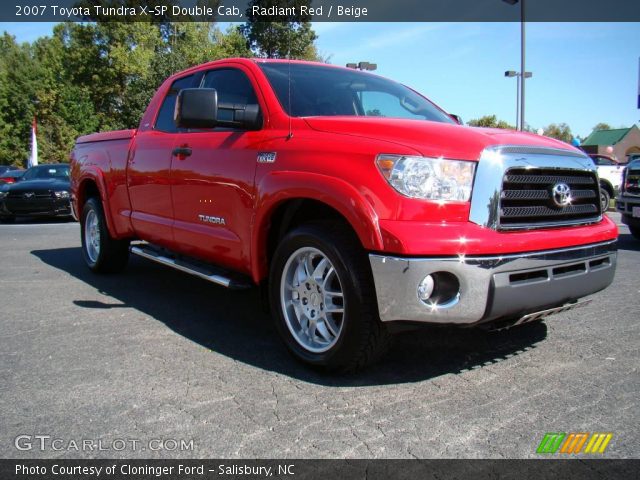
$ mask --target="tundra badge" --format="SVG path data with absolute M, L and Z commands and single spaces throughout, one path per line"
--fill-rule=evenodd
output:
M 211 216 L 200 214 L 198 216 L 199 220 L 203 222 L 208 223 L 219 225 L 225 225 L 226 223 L 224 218 L 222 217 Z

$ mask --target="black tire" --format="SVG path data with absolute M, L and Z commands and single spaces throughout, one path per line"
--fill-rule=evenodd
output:
M 365 253 L 356 237 L 348 227 L 339 222 L 318 222 L 306 224 L 296 228 L 285 235 L 275 251 L 271 264 L 269 282 L 269 295 L 271 310 L 278 331 L 289 349 L 296 358 L 314 367 L 325 370 L 344 372 L 356 371 L 372 363 L 382 356 L 388 348 L 390 338 L 386 327 L 379 319 L 376 296 L 370 266 Z M 296 338 L 288 326 L 281 300 L 281 287 L 287 263 L 296 253 L 307 248 L 318 250 L 328 259 L 334 268 L 343 293 L 342 306 L 344 310 L 342 315 L 340 332 L 335 336 L 335 344 L 324 352 L 313 352 L 303 346 Z
M 603 213 L 607 212 L 609 209 L 610 204 L 611 196 L 607 190 L 602 186 L 600 186 L 600 197 L 602 212 Z
M 640 240 L 640 227 L 636 226 L 628 226 L 629 229 L 631 234 L 636 240 Z
M 129 240 L 116 240 L 111 237 L 106 224 L 103 208 L 100 201 L 94 197 L 87 200 L 83 208 L 80 221 L 81 231 L 82 252 L 86 263 L 90 270 L 97 273 L 116 273 L 122 271 L 127 265 L 129 254 Z M 95 217 L 97 221 L 98 231 L 99 251 L 91 251 L 88 247 L 87 231 L 86 227 L 87 219 L 90 215 Z
M 0 217 L 0 223 L 4 223 L 8 224 L 16 222 L 15 221 L 15 217 L 13 216 L 2 216 L 4 217 Z

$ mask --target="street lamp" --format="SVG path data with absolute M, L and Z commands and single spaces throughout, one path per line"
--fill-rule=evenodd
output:
M 523 125 L 520 129 L 519 125 L 521 125 L 519 116 L 521 97 L 521 80 L 520 82 L 521 73 L 513 70 L 509 70 L 504 73 L 505 77 L 517 77 L 517 85 L 516 108 L 516 121 L 515 125 L 517 130 L 521 130 L 525 127 Z M 532 72 L 525 72 L 524 78 L 529 78 L 532 76 Z
M 521 66 L 519 76 L 518 78 L 521 79 L 520 93 L 519 130 L 523 130 L 525 122 L 525 79 L 531 76 L 530 73 L 527 77 L 527 73 L 525 70 L 525 0 L 501 0 L 510 5 L 514 5 L 520 2 L 521 16 Z
M 360 70 L 364 70 L 373 71 L 377 69 L 377 64 L 371 63 L 364 61 L 362 61 L 358 63 L 347 63 L 346 66 L 348 68 Z

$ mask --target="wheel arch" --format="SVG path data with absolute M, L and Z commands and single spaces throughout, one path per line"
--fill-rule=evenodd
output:
M 257 206 L 252 239 L 252 270 L 254 282 L 258 283 L 267 276 L 271 257 L 279 241 L 291 228 L 309 221 L 325 219 L 335 219 L 344 223 L 355 235 L 365 250 L 382 250 L 383 246 L 377 215 L 370 204 L 360 196 L 355 188 L 342 180 L 315 174 L 300 174 L 292 172 L 287 174 L 280 174 L 266 179 L 258 187 L 260 201 Z

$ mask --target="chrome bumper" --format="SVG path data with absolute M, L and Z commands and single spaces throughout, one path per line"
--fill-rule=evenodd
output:
M 500 256 L 481 257 L 402 258 L 377 254 L 369 254 L 376 290 L 381 321 L 413 321 L 431 323 L 465 325 L 503 319 L 523 317 L 528 314 L 563 305 L 606 288 L 613 280 L 616 262 L 616 241 L 571 248 Z M 456 276 L 460 285 L 459 294 L 456 298 L 441 305 L 429 304 L 418 297 L 417 288 L 424 277 L 435 272 L 448 272 Z

